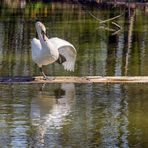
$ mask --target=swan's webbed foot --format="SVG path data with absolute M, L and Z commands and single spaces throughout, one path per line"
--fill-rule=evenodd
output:
M 45 75 L 43 75 L 43 80 L 49 80 L 49 78 Z
M 43 76 L 43 80 L 51 80 L 51 81 L 55 80 L 55 77 L 50 77 L 46 76 L 46 75 L 43 71 L 42 67 L 40 67 L 40 72 L 41 72 Z

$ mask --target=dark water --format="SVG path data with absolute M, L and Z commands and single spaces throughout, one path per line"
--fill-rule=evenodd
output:
M 116 84 L 112 85 L 106 84 L 74 84 L 70 83 L 66 84 L 11 84 L 0 84 L 0 147 L 15 147 L 13 148 L 40 147 L 50 148 L 91 147 L 110 148 L 121 147 L 125 148 L 132 147 L 148 147 L 148 84 Z M 124 13 L 116 22 L 122 27 L 122 31 L 116 36 L 111 35 L 113 32 L 100 28 L 99 24 L 88 12 L 84 11 L 81 7 L 76 4 L 56 3 L 24 3 L 10 3 L 6 0 L 5 4 L 1 2 L 0 17 L 0 76 L 29 76 L 40 75 L 38 67 L 32 62 L 31 55 L 30 39 L 35 38 L 35 32 L 34 23 L 37 16 L 47 27 L 48 35 L 61 37 L 71 42 L 76 48 L 78 53 L 77 58 L 75 72 L 68 72 L 64 71 L 62 66 L 55 64 L 44 67 L 45 72 L 49 75 L 73 75 L 77 76 L 94 75 L 114 76 L 119 75 L 140 75 L 148 75 L 148 19 L 148 14 L 145 8 L 138 8 L 134 10 L 130 10 L 116 7 L 100 9 L 89 9 L 92 14 L 103 20 Z M 113 28 L 112 24 L 107 23 L 105 27 Z

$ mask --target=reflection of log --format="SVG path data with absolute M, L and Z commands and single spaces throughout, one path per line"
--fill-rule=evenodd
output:
M 13 77 L 11 78 L 9 78 L 9 81 L 3 81 L 2 82 L 3 78 L 4 77 L 0 77 L 0 83 L 14 83 L 12 82 L 19 83 L 148 83 L 148 76 L 132 76 L 134 77 L 130 76 L 108 76 L 104 77 L 100 76 L 84 76 L 80 77 L 76 76 L 57 76 L 53 77 L 49 76 L 48 79 L 49 80 L 43 80 L 43 77 L 41 76 L 36 76 L 38 77 L 34 77 L 30 78 L 29 76 L 30 80 L 30 82 L 28 78 L 26 82 L 25 82 L 23 78 L 21 82 L 21 78 L 23 77 L 17 77 L 20 78 L 20 81 L 14 81 Z M 11 80 L 12 78 L 12 81 L 10 81 Z

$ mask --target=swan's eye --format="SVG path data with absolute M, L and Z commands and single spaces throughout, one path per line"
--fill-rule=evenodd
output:
M 44 35 L 46 35 L 46 31 L 42 30 L 41 29 L 41 34 Z

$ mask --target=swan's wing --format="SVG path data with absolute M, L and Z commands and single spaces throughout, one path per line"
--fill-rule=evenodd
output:
M 50 38 L 49 40 L 52 42 L 55 47 L 55 48 L 59 50 L 59 54 L 61 54 L 66 60 L 62 63 L 64 67 L 65 70 L 74 71 L 74 69 L 76 58 L 77 53 L 75 47 L 70 43 L 62 39 L 58 38 Z
M 38 39 L 34 38 L 33 38 L 31 42 L 32 56 L 33 61 L 37 63 L 39 55 L 40 55 L 41 47 L 42 49 L 40 41 Z

